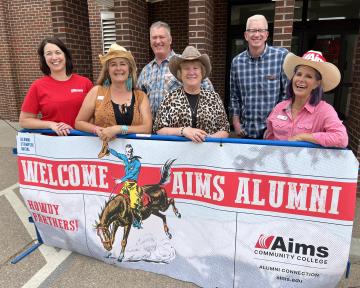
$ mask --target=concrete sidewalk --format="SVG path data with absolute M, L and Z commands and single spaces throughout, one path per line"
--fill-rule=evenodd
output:
M 16 157 L 12 154 L 12 149 L 16 144 L 16 131 L 19 127 L 18 123 L 0 121 L 0 241 L 2 246 L 0 250 L 0 287 L 77 287 L 155 287 L 197 287 L 196 285 L 156 274 L 135 270 L 130 270 L 111 266 L 92 258 L 42 245 L 39 249 L 14 266 L 9 261 L 17 253 L 30 245 L 35 238 L 33 226 L 27 222 L 27 211 L 19 194 L 17 182 L 17 168 Z M 360 198 L 358 197 L 351 250 L 350 254 L 351 266 L 350 275 L 348 279 L 343 278 L 338 287 L 345 288 L 351 288 L 360 287 Z

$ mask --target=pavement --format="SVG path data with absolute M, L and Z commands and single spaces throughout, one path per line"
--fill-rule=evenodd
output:
M 86 287 L 119 287 L 123 288 L 162 287 L 192 288 L 199 287 L 191 283 L 176 280 L 169 277 L 147 272 L 116 267 L 76 253 L 43 245 L 15 265 L 9 261 L 36 242 L 34 227 L 28 220 L 29 214 L 19 193 L 16 156 L 12 154 L 12 149 L 16 144 L 16 131 L 19 127 L 18 123 L 0 121 L 0 287 L 38 287 L 42 288 L 51 287 L 79 288 Z M 360 288 L 360 196 L 357 200 L 356 216 L 354 223 L 352 243 L 350 255 L 351 267 L 349 278 L 343 277 L 337 288 Z

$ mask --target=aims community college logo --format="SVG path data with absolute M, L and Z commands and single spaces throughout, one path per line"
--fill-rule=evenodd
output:
M 255 254 L 262 257 L 283 258 L 291 260 L 296 260 L 304 262 L 308 262 L 320 264 L 327 264 L 327 257 L 329 256 L 328 247 L 322 246 L 317 246 L 312 244 L 300 243 L 297 242 L 292 238 L 285 239 L 284 237 L 271 235 L 267 236 L 268 235 L 261 234 L 258 239 L 255 245 L 254 255 Z
M 266 236 L 262 234 L 261 234 L 255 246 L 255 248 L 265 249 L 269 249 L 269 248 L 275 237 L 276 236 Z

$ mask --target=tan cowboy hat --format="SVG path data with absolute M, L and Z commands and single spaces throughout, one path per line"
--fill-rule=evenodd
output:
M 339 69 L 335 65 L 331 63 L 326 61 L 321 52 L 312 50 L 310 50 L 301 57 L 297 56 L 292 53 L 288 53 L 284 60 L 283 69 L 286 75 L 290 79 L 292 79 L 294 72 L 296 66 L 300 65 L 304 65 L 309 66 L 315 69 L 321 74 L 322 78 L 321 82 L 324 92 L 329 91 L 335 88 L 339 83 L 341 79 L 341 75 Z
M 116 43 L 113 43 L 110 47 L 108 51 L 105 55 L 99 55 L 99 58 L 102 65 L 103 65 L 109 60 L 115 58 L 123 58 L 127 59 L 132 67 L 133 70 L 136 71 L 136 64 L 133 56 L 132 53 Z
M 175 55 L 170 59 L 169 64 L 169 68 L 171 73 L 181 82 L 181 79 L 179 79 L 177 73 L 180 68 L 180 64 L 185 61 L 198 60 L 204 65 L 205 69 L 205 74 L 203 77 L 203 79 L 209 76 L 209 75 L 211 71 L 211 66 L 209 56 L 206 54 L 200 54 L 200 53 L 195 47 L 191 46 L 187 46 L 184 50 L 182 54 L 183 55 L 177 56 L 179 55 Z

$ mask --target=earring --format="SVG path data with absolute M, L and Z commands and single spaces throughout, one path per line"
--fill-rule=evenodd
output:
M 132 78 L 130 74 L 129 73 L 128 79 L 126 81 L 126 87 L 128 91 L 131 91 L 132 89 Z
M 109 79 L 110 78 L 106 78 L 103 83 L 103 86 L 108 87 L 112 84 L 111 83 Z

